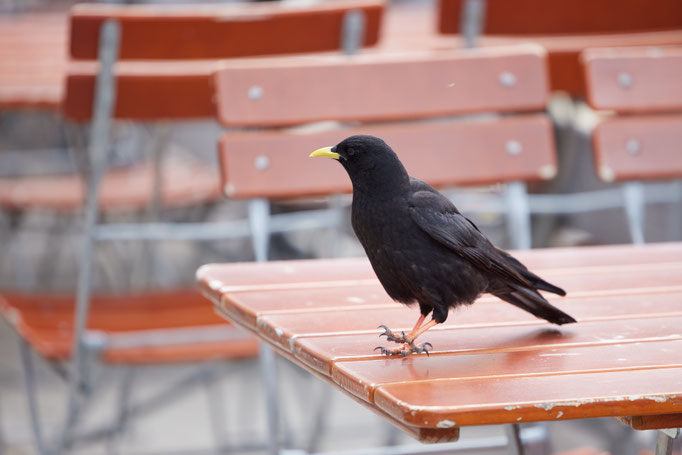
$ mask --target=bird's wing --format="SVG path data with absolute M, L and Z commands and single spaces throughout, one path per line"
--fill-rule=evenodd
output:
M 524 286 L 530 286 L 529 282 L 510 264 L 478 229 L 472 222 L 462 215 L 450 201 L 442 195 L 429 187 L 413 192 L 409 200 L 409 212 L 414 222 L 424 231 L 437 241 L 448 248 L 483 272 L 490 273 L 502 279 L 511 281 Z

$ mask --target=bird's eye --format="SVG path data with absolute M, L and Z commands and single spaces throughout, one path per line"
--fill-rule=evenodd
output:
M 356 150 L 352 148 L 348 148 L 347 151 L 347 155 L 352 156 L 356 153 Z

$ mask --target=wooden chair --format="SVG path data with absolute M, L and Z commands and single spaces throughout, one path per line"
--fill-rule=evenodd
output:
M 621 182 L 627 217 L 633 242 L 642 244 L 645 240 L 646 207 L 647 201 L 645 181 L 682 178 L 682 159 L 679 152 L 682 136 L 682 47 L 637 47 L 613 49 L 591 49 L 584 52 L 582 56 L 588 93 L 587 100 L 590 106 L 605 114 L 593 134 L 594 156 L 599 177 L 606 182 Z M 680 202 L 682 190 L 678 182 L 661 202 Z M 677 220 L 672 230 L 679 233 L 680 226 Z M 680 216 L 679 209 L 674 215 Z
M 243 55 L 336 51 L 344 44 L 356 48 L 376 42 L 384 2 L 376 0 L 328 3 L 316 6 L 288 7 L 279 5 L 199 6 L 136 5 L 130 6 L 78 5 L 73 8 L 71 19 L 71 53 L 74 58 L 99 59 L 95 62 L 76 62 L 67 77 L 64 114 L 73 121 L 92 121 L 89 145 L 86 201 L 82 208 L 85 218 L 75 306 L 71 297 L 57 296 L 4 294 L 2 312 L 14 326 L 22 340 L 22 351 L 29 393 L 35 389 L 30 349 L 55 362 L 70 361 L 64 372 L 69 384 L 69 405 L 67 421 L 55 440 L 43 438 L 34 392 L 28 394 L 37 446 L 40 453 L 60 449 L 74 440 L 73 425 L 93 383 L 87 373 L 91 361 L 136 364 L 144 363 L 200 361 L 217 356 L 228 356 L 236 350 L 245 355 L 253 355 L 254 343 L 232 333 L 226 337 L 224 327 L 216 328 L 217 317 L 205 313 L 203 305 L 193 305 L 198 294 L 190 291 L 166 292 L 140 296 L 90 296 L 92 253 L 95 241 L 128 238 L 185 238 L 204 239 L 225 238 L 231 225 L 223 223 L 204 229 L 203 225 L 177 225 L 155 224 L 151 230 L 141 225 L 98 225 L 97 216 L 106 193 L 103 172 L 107 165 L 108 138 L 112 119 L 146 121 L 213 117 L 215 112 L 212 101 L 211 78 L 216 59 Z M 160 321 L 147 317 L 150 313 L 165 315 Z M 122 304 L 128 311 L 118 312 L 113 307 Z M 126 60 L 147 59 L 139 64 Z M 234 348 L 226 349 L 226 345 L 234 341 Z M 309 39 L 311 29 L 316 39 Z M 59 318 L 47 316 L 56 312 Z M 182 43 L 175 42 L 182 34 Z M 347 31 L 354 26 L 355 34 Z
M 500 38 L 536 42 L 547 48 L 550 71 L 550 85 L 553 91 L 560 90 L 579 96 L 584 96 L 585 90 L 579 56 L 584 49 L 595 47 L 682 44 L 682 5 L 677 0 L 660 0 L 653 5 L 645 0 L 636 0 L 625 2 L 614 0 L 590 0 L 546 2 L 539 0 L 439 0 L 438 29 L 441 34 L 474 33 L 478 32 L 495 37 L 491 42 L 495 43 Z M 472 13 L 471 20 L 467 19 L 468 13 Z
M 233 198 L 249 198 L 261 225 L 268 220 L 267 200 L 306 196 L 315 196 L 351 192 L 350 182 L 341 167 L 309 160 L 304 152 L 325 144 L 334 144 L 350 134 L 363 133 L 383 137 L 397 152 L 411 174 L 436 186 L 506 184 L 505 196 L 510 235 L 516 247 L 530 247 L 529 216 L 525 182 L 540 181 L 552 178 L 556 173 L 555 151 L 550 122 L 544 113 L 548 92 L 544 52 L 534 45 L 514 48 L 482 49 L 470 53 L 457 51 L 356 56 L 352 59 L 332 57 L 322 59 L 279 62 L 272 60 L 257 60 L 226 63 L 216 76 L 219 120 L 227 127 L 283 127 L 319 121 L 341 121 L 340 127 L 318 132 L 300 132 L 281 128 L 262 132 L 240 131 L 228 132 L 221 140 L 219 149 L 222 178 L 226 195 Z M 260 231 L 263 252 L 270 231 L 283 228 L 273 216 L 273 228 Z M 262 94 L 257 100 L 248 96 L 255 90 Z

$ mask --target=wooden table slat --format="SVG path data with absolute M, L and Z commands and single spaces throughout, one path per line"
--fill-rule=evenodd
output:
M 585 346 L 596 346 L 625 344 L 661 340 L 682 340 L 682 315 L 675 317 L 655 318 L 638 320 L 635 325 L 621 320 L 585 322 L 560 328 L 544 325 L 471 328 L 451 328 L 430 332 L 423 337 L 434 345 L 431 356 L 446 354 L 474 354 L 545 350 Z M 370 349 L 379 344 L 386 345 L 385 341 L 377 336 L 378 330 L 373 333 L 345 335 L 298 337 L 294 343 L 294 353 L 297 359 L 308 366 L 328 375 L 332 374 L 331 368 L 341 368 L 340 363 L 351 361 L 384 359 L 384 357 Z
M 454 422 L 452 426 L 495 424 L 550 420 L 631 415 L 645 409 L 652 414 L 664 414 L 679 413 L 682 408 L 682 367 L 653 369 L 561 375 L 550 375 L 487 379 L 457 380 L 437 380 L 421 383 L 416 387 L 408 383 L 389 384 L 378 388 L 375 394 L 375 404 L 395 418 L 412 425 L 432 428 L 445 426 L 444 421 Z
M 258 274 L 253 273 L 253 264 L 210 264 L 202 266 L 197 272 L 197 280 L 208 291 L 217 296 L 228 290 L 264 289 L 263 287 L 280 285 L 284 287 L 293 287 L 301 283 L 325 281 L 375 279 L 367 258 L 326 259 L 322 269 L 318 260 L 274 261 L 258 265 Z M 589 247 L 536 249 L 527 251 L 513 251 L 512 254 L 527 265 L 531 269 L 561 269 L 591 266 L 605 266 L 623 264 L 650 264 L 682 261 L 682 242 L 649 244 L 644 247 L 625 245 L 614 245 Z
M 360 311 L 349 309 L 319 312 L 305 312 L 263 315 L 258 318 L 257 327 L 250 327 L 270 341 L 291 350 L 291 342 L 296 338 L 321 334 L 380 333 L 377 326 L 383 323 L 394 330 L 410 330 L 419 315 L 417 309 L 393 305 L 387 305 L 372 309 L 364 308 Z M 682 294 L 677 293 L 672 300 L 668 294 L 653 294 L 645 297 L 619 296 L 595 299 L 563 299 L 560 305 L 561 309 L 572 315 L 580 321 L 617 319 L 622 320 L 632 320 L 655 315 L 682 315 Z M 536 326 L 557 327 L 505 302 L 478 302 L 471 306 L 455 310 L 444 324 L 429 331 L 434 332 L 451 327 L 477 327 Z M 229 306 L 225 306 L 226 311 L 231 315 Z M 634 309 L 629 303 L 640 305 Z
M 343 388 L 361 398 L 371 402 L 376 388 L 387 384 L 428 382 L 456 378 L 460 380 L 496 380 L 511 377 L 525 377 L 560 374 L 634 370 L 639 369 L 667 368 L 673 366 L 682 368 L 682 336 L 676 341 L 640 342 L 630 350 L 619 349 L 623 344 L 573 347 L 562 347 L 538 350 L 518 350 L 503 352 L 409 357 L 397 362 L 387 359 L 341 362 L 334 365 L 333 378 Z
M 402 307 L 387 296 L 375 278 L 358 279 L 358 273 L 364 273 L 363 269 L 349 269 L 354 279 L 331 281 L 321 280 L 316 283 L 300 283 L 296 285 L 275 284 L 270 288 L 263 286 L 255 292 L 249 292 L 248 286 L 232 287 L 228 285 L 213 289 L 205 283 L 203 287 L 208 297 L 219 303 L 226 302 L 225 310 L 247 326 L 255 326 L 259 317 L 300 312 L 306 313 L 327 312 L 349 308 L 365 310 Z M 569 295 L 565 298 L 547 295 L 553 305 L 562 306 L 570 299 L 597 297 L 607 299 L 618 296 L 640 295 L 644 293 L 652 295 L 682 291 L 682 262 L 665 263 L 656 264 L 642 264 L 564 269 L 563 274 L 557 269 L 537 270 L 540 275 L 552 282 L 565 288 Z M 499 301 L 491 296 L 482 296 L 477 303 Z M 213 279 L 214 286 L 223 281 Z

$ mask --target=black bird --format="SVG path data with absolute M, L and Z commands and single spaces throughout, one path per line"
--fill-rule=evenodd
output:
M 450 308 L 473 303 L 482 293 L 490 293 L 538 317 L 556 324 L 573 323 L 575 319 L 550 304 L 537 290 L 544 290 L 563 296 L 564 290 L 545 281 L 528 270 L 524 265 L 507 253 L 493 246 L 472 222 L 461 214 L 447 198 L 426 183 L 409 176 L 396 154 L 383 140 L 373 136 L 358 135 L 347 138 L 335 146 L 318 149 L 310 157 L 328 157 L 338 160 L 348 173 L 353 185 L 352 226 L 366 253 L 379 280 L 391 298 L 406 305 L 418 303 L 421 314 L 413 330 L 408 334 L 397 335 L 383 325 L 387 339 L 404 345 L 397 349 L 376 348 L 386 355 L 428 352 L 429 343 L 415 345 L 415 339 L 430 328 L 445 321 Z M 426 324 L 422 325 L 426 317 L 432 313 L 432 319 Z

